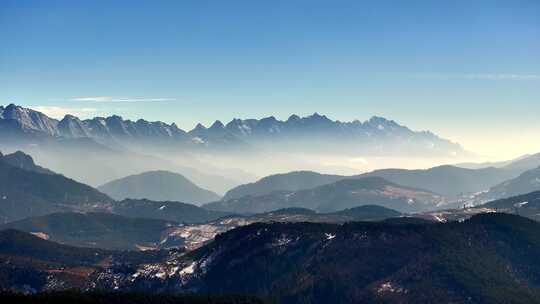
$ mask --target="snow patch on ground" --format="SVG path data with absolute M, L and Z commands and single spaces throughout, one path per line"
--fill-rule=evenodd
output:
M 528 204 L 529 202 L 526 201 L 524 202 L 514 204 L 514 207 L 518 207 L 519 208 L 524 206 Z
M 31 232 L 29 233 L 35 236 L 45 240 L 49 240 L 50 238 L 51 237 L 47 234 L 43 232 Z
M 281 235 L 280 237 L 275 240 L 274 241 L 272 244 L 274 246 L 280 247 L 281 246 L 285 246 L 289 244 L 292 240 L 285 235 Z
M 404 288 L 397 286 L 391 282 L 383 282 L 377 289 L 377 293 L 381 294 L 382 293 L 403 293 L 407 291 Z
M 194 261 L 189 265 L 181 270 L 179 273 L 181 276 L 191 274 L 193 274 L 195 270 L 196 262 Z

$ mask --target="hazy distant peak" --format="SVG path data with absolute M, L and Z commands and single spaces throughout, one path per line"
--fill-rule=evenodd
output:
M 262 122 L 266 122 L 266 123 L 270 122 L 274 123 L 272 122 L 278 122 L 278 121 L 274 116 L 271 116 L 263 118 L 259 121 Z
M 0 118 L 7 120 L 15 121 L 19 124 L 20 128 L 24 131 L 33 131 L 42 132 L 48 135 L 55 136 L 59 135 L 57 128 L 58 121 L 40 112 L 31 109 L 18 106 L 14 104 L 10 104 L 5 108 L 3 109 Z
M 216 120 L 211 126 L 209 129 L 214 130 L 219 130 L 224 128 L 224 124 L 219 120 Z
M 243 125 L 244 124 L 243 120 L 236 118 L 233 119 L 225 125 L 225 128 L 229 129 L 233 128 L 237 128 Z
M 225 125 L 217 119 L 208 129 L 199 122 L 192 131 L 186 132 L 174 124 L 168 124 L 161 121 L 149 122 L 141 118 L 135 122 L 123 119 L 117 115 L 81 120 L 72 115 L 67 115 L 60 122 L 36 111 L 10 104 L 0 112 L 0 123 L 5 123 L 9 131 L 19 139 L 28 133 L 32 139 L 37 136 L 62 137 L 70 139 L 88 137 L 100 142 L 109 142 L 113 145 L 130 143 L 147 144 L 164 143 L 178 145 L 183 148 L 204 149 L 212 152 L 253 151 L 276 150 L 283 153 L 285 149 L 292 151 L 307 151 L 355 155 L 359 154 L 380 156 L 393 155 L 457 156 L 468 153 L 459 145 L 427 131 L 417 132 L 386 118 L 374 116 L 364 123 L 357 120 L 350 122 L 344 122 L 333 120 L 317 112 L 309 116 L 301 117 L 293 113 L 286 121 L 279 120 L 272 116 L 259 119 L 234 119 Z
M 215 201 L 221 198 L 215 193 L 198 186 L 181 174 L 163 170 L 156 170 L 154 171 L 149 171 L 124 177 L 107 183 L 97 188 L 103 192 L 118 200 L 129 198 L 136 199 L 150 199 L 158 201 L 175 201 L 199 204 Z
M 295 122 L 300 120 L 300 117 L 298 115 L 294 114 L 290 116 L 287 120 L 287 122 Z
M 121 116 L 117 115 L 111 115 L 106 118 L 106 120 L 110 121 L 114 121 L 121 122 L 123 121 L 123 118 Z
M 320 115 L 319 113 L 315 112 L 315 113 L 309 116 L 304 117 L 305 120 L 310 121 L 317 121 L 332 122 L 328 117 L 324 115 Z
M 64 120 L 80 120 L 79 118 L 75 116 L 70 114 L 66 114 L 63 119 Z
M 197 124 L 193 130 L 194 131 L 202 130 L 206 130 L 207 128 L 202 124 L 201 123 L 197 123 Z

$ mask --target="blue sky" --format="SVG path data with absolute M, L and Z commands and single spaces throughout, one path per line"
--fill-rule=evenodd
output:
M 304 115 L 318 112 L 339 120 L 366 119 L 375 114 L 393 119 L 414 129 L 429 129 L 443 136 L 460 142 L 467 148 L 494 158 L 510 157 L 529 152 L 540 152 L 540 112 L 540 1 L 316 1 L 19 1 L 2 0 L 0 6 L 0 104 L 15 103 L 40 109 L 57 117 L 69 111 L 84 117 L 116 113 L 125 117 L 174 122 L 188 130 L 198 122 L 209 123 L 216 119 L 227 121 L 233 118 L 273 116 L 284 119 L 293 113 Z

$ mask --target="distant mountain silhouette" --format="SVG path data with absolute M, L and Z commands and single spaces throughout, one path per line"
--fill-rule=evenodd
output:
M 517 177 L 516 178 L 505 181 L 490 188 L 488 192 L 480 194 L 480 197 L 484 200 L 491 200 L 505 198 L 524 194 L 536 191 L 540 191 L 540 166 L 538 168 L 526 171 Z
M 222 199 L 224 201 L 241 198 L 245 196 L 260 196 L 269 194 L 276 191 L 293 191 L 304 190 L 346 179 L 355 179 L 374 176 L 383 178 L 393 183 L 409 187 L 428 190 L 441 195 L 451 200 L 458 198 L 463 194 L 474 193 L 487 190 L 492 186 L 518 175 L 518 170 L 491 167 L 476 169 L 469 169 L 446 165 L 425 169 L 414 170 L 402 169 L 383 169 L 353 176 L 330 175 L 307 171 L 299 171 L 267 176 L 255 182 L 238 186 L 228 191 Z
M 126 120 L 116 115 L 83 120 L 69 114 L 59 121 L 37 111 L 11 104 L 6 107 L 0 107 L 0 139 L 20 140 L 27 137 L 33 140 L 40 137 L 89 138 L 108 145 L 134 143 L 170 145 L 186 149 L 235 151 L 256 148 L 283 150 L 286 147 L 293 150 L 300 149 L 315 152 L 330 151 L 351 154 L 361 152 L 365 154 L 382 155 L 395 155 L 413 152 L 417 155 L 446 156 L 469 155 L 460 145 L 441 138 L 428 131 L 415 132 L 393 121 L 380 117 L 374 117 L 364 122 L 357 121 L 347 122 L 335 121 L 317 113 L 303 118 L 293 115 L 285 121 L 278 120 L 272 116 L 261 119 L 234 119 L 225 125 L 217 119 L 208 129 L 199 123 L 193 130 L 186 132 L 180 129 L 174 124 L 167 124 L 163 122 L 150 122 L 140 119 L 136 121 Z
M 329 184 L 345 178 L 346 176 L 322 174 L 310 171 L 296 171 L 287 173 L 271 175 L 263 178 L 255 182 L 238 186 L 228 191 L 223 198 L 224 201 L 249 195 L 254 196 L 266 194 L 276 191 L 294 191 L 312 188 L 326 184 Z
M 382 169 L 359 175 L 360 176 L 376 176 L 381 177 L 389 181 L 405 186 L 425 189 L 445 196 L 450 198 L 454 198 L 465 193 L 473 193 L 487 190 L 492 186 L 518 175 L 518 171 L 500 168 L 495 168 L 491 167 L 476 169 L 467 169 L 448 165 L 424 169 L 415 170 L 399 169 Z
M 220 196 L 208 190 L 201 188 L 193 183 L 181 174 L 165 171 L 152 171 L 130 176 L 115 180 L 98 187 L 99 190 L 117 200 L 129 198 L 136 199 L 148 199 L 156 201 L 174 201 L 187 202 L 195 204 L 201 204 L 219 200 Z
M 444 198 L 438 195 L 428 191 L 398 185 L 379 177 L 366 177 L 353 179 L 343 179 L 333 183 L 297 191 L 277 191 L 258 196 L 252 196 L 248 195 L 237 199 L 233 199 L 211 203 L 203 206 L 208 209 L 231 212 L 254 213 L 260 213 L 284 208 L 297 207 L 307 208 L 322 212 L 331 212 L 364 205 L 377 205 L 403 212 L 412 212 L 434 208 L 438 205 L 444 203 Z
M 536 168 L 540 166 L 540 153 L 533 154 L 526 154 L 514 159 L 507 160 L 503 161 L 493 162 L 475 163 L 473 162 L 456 164 L 455 166 L 463 168 L 473 169 L 486 168 L 491 167 L 502 168 L 513 171 L 520 172 Z

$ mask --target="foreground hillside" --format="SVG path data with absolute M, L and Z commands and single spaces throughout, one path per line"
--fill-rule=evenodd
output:
M 186 286 L 204 291 L 231 292 L 245 292 L 263 295 L 272 295 L 285 303 L 336 303 L 371 302 L 431 303 L 441 301 L 456 303 L 536 303 L 540 292 L 540 264 L 537 257 L 540 253 L 540 224 L 521 217 L 503 214 L 474 216 L 471 220 L 461 223 L 405 225 L 392 225 L 377 223 L 353 223 L 344 225 L 310 224 L 256 224 L 233 230 L 216 238 L 215 242 L 192 254 L 194 274 L 181 277 Z
M 157 219 L 137 218 L 130 218 L 108 213 L 84 213 L 62 212 L 36 217 L 32 217 L 2 225 L 0 229 L 15 229 L 33 234 L 42 238 L 60 243 L 83 247 L 105 248 L 109 249 L 128 250 L 146 249 L 157 248 L 164 232 L 177 223 Z
M 179 243 L 187 249 L 190 250 L 198 248 L 207 243 L 212 241 L 217 234 L 223 233 L 241 226 L 249 225 L 255 223 L 268 223 L 283 222 L 287 223 L 300 222 L 323 223 L 343 223 L 357 221 L 380 221 L 392 218 L 400 217 L 402 214 L 394 210 L 374 205 L 366 205 L 331 213 L 318 213 L 310 209 L 298 208 L 290 208 L 246 216 L 238 215 L 232 215 L 201 224 L 184 225 L 171 227 L 167 230 L 167 234 L 161 244 L 166 247 Z
M 107 213 L 84 213 L 64 212 L 29 218 L 1 225 L 0 230 L 7 229 L 14 229 L 27 232 L 44 239 L 68 245 L 83 247 L 102 248 L 116 250 L 144 250 L 168 248 L 181 248 L 192 249 L 200 247 L 214 238 L 216 234 L 225 232 L 237 227 L 259 222 L 314 222 L 341 223 L 353 221 L 375 221 L 400 216 L 399 212 L 377 206 L 363 206 L 332 213 L 319 213 L 306 209 L 286 209 L 273 212 L 248 216 L 230 215 L 217 219 L 214 212 L 175 202 L 155 202 L 142 200 L 133 202 L 128 210 L 134 211 L 139 208 L 141 212 L 134 214 L 135 218 Z M 171 220 L 167 221 L 159 219 L 164 217 L 175 219 L 184 219 L 188 222 L 197 219 L 202 223 L 181 224 Z M 152 214 L 152 204 L 161 207 L 154 207 L 157 214 Z M 151 219 L 152 215 L 158 219 Z M 145 217 L 136 217 L 138 214 Z M 117 204 L 122 205 L 124 201 Z
M 540 293 L 540 224 L 519 216 L 504 214 L 486 214 L 474 216 L 468 221 L 439 224 L 431 223 L 374 223 L 360 222 L 341 225 L 314 223 L 260 223 L 238 228 L 217 236 L 214 242 L 184 256 L 181 252 L 142 252 L 126 254 L 96 249 L 82 249 L 55 244 L 20 232 L 9 230 L 0 233 L 0 288 L 37 291 L 69 288 L 98 289 L 110 289 L 164 293 L 179 292 L 252 294 L 273 299 L 283 303 L 429 303 L 444 301 L 450 303 L 536 303 Z
M 35 304 L 41 304 L 45 303 L 52 304 L 76 303 L 81 304 L 97 304 L 101 303 L 112 304 L 151 304 L 155 303 L 166 304 L 257 304 L 272 303 L 253 296 L 241 295 L 161 295 L 137 293 L 125 293 L 99 292 L 85 293 L 73 291 L 66 292 L 44 293 L 41 294 L 29 295 L 10 293 L 0 293 L 0 300 L 4 303 Z

